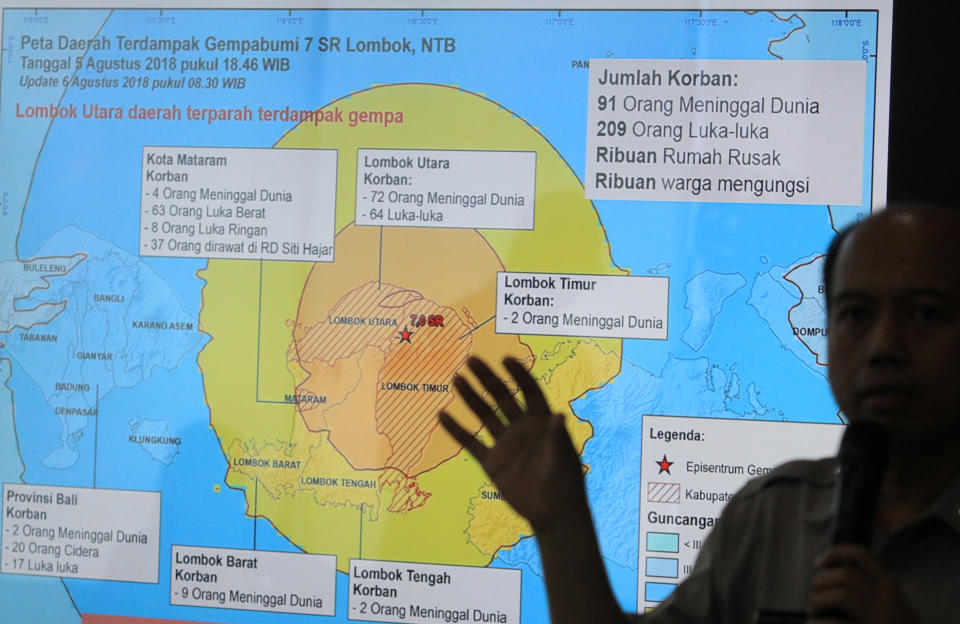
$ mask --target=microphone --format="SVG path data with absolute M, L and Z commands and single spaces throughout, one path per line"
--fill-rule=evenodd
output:
M 887 431 L 876 423 L 856 422 L 848 425 L 843 435 L 837 456 L 838 468 L 838 484 L 832 544 L 851 543 L 869 547 L 872 538 L 878 491 L 888 458 L 889 440 Z M 804 624 L 810 621 L 811 615 L 804 612 L 781 611 L 762 609 L 754 615 L 753 624 Z M 831 615 L 846 619 L 841 613 L 823 613 L 819 616 Z
M 872 538 L 878 491 L 888 458 L 889 438 L 886 430 L 876 423 L 864 422 L 855 422 L 848 425 L 841 442 L 837 457 L 839 486 L 837 496 L 833 543 L 851 543 L 869 547 Z
M 878 491 L 888 456 L 889 439 L 886 430 L 875 423 L 856 422 L 848 425 L 844 433 L 837 456 L 839 486 L 837 492 L 834 522 L 833 543 L 853 543 L 869 547 L 872 536 Z M 754 615 L 753 624 L 807 624 L 812 616 L 804 612 L 761 609 Z

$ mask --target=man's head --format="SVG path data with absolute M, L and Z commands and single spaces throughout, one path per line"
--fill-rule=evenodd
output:
M 825 282 L 828 305 L 829 378 L 839 406 L 851 420 L 872 420 L 889 426 L 895 432 L 916 440 L 933 440 L 942 435 L 960 436 L 960 212 L 937 206 L 907 205 L 892 207 L 873 216 L 838 237 L 825 264 Z

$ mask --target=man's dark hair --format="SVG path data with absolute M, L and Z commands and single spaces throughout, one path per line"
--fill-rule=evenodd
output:
M 863 221 L 858 221 L 845 227 L 836 234 L 829 246 L 824 260 L 822 281 L 824 286 L 826 309 L 828 315 L 831 306 L 833 271 L 841 248 L 846 240 Z M 960 207 L 956 204 L 920 204 L 915 203 L 904 203 L 892 204 L 884 211 L 902 211 L 924 206 L 942 209 L 960 218 Z
M 836 262 L 839 251 L 844 242 L 849 236 L 860 222 L 858 221 L 846 226 L 838 232 L 832 240 L 827 250 L 823 266 L 823 273 L 822 280 L 824 287 L 824 292 L 826 308 L 828 315 L 831 306 L 833 274 L 833 269 Z

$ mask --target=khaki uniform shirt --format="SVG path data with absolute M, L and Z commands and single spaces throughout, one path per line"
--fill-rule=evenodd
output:
M 837 467 L 833 458 L 816 461 L 797 461 L 782 465 L 769 474 L 748 483 L 726 506 L 717 525 L 705 541 L 692 573 L 656 611 L 640 619 L 645 624 L 690 624 L 699 623 L 750 624 L 759 609 L 805 612 L 815 559 L 830 547 Z M 903 592 L 924 624 L 960 623 L 960 477 L 920 520 L 876 541 L 872 549 L 888 572 L 897 579 Z

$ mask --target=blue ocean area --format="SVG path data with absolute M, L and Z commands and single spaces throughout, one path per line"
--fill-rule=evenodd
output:
M 291 128 L 288 122 L 222 122 L 71 119 L 18 121 L 12 106 L 46 104 L 51 92 L 19 87 L 19 70 L 5 64 L 0 95 L 0 189 L 17 212 L 0 217 L 0 259 L 87 254 L 76 267 L 21 303 L 24 307 L 65 300 L 67 309 L 49 323 L 30 330 L 58 335 L 58 343 L 18 342 L 22 329 L 0 336 L 9 343 L 0 349 L 0 476 L 7 482 L 161 492 L 158 583 L 134 583 L 2 575 L 0 589 L 6 619 L 78 624 L 80 612 L 216 622 L 304 622 L 304 616 L 170 606 L 171 547 L 182 545 L 298 552 L 266 519 L 250 519 L 244 492 L 226 487 L 227 459 L 212 427 L 197 358 L 209 337 L 197 331 L 156 335 L 131 330 L 133 320 L 198 322 L 206 258 L 140 257 L 142 157 L 144 146 L 272 147 Z M 843 12 L 815 12 L 799 15 L 729 11 L 564 11 L 560 21 L 556 11 L 292 11 L 266 10 L 48 10 L 46 22 L 31 19 L 33 10 L 4 10 L 4 42 L 47 31 L 78 37 L 261 39 L 306 39 L 336 32 L 355 39 L 444 37 L 456 42 L 451 52 L 367 56 L 302 50 L 290 56 L 289 70 L 247 72 L 244 88 L 68 88 L 59 104 L 196 108 L 313 109 L 375 85 L 398 83 L 450 84 L 482 95 L 526 121 L 546 138 L 581 181 L 584 177 L 588 70 L 574 62 L 606 57 L 736 59 L 819 58 L 863 60 L 868 77 L 865 151 L 872 154 L 872 57 L 861 59 L 861 41 L 874 41 L 876 25 L 868 13 L 862 26 L 839 29 L 829 21 Z M 620 374 L 572 403 L 574 413 L 594 428 L 583 454 L 589 495 L 611 584 L 624 610 L 637 609 L 642 419 L 643 414 L 821 422 L 836 421 L 836 409 L 821 369 L 791 339 L 787 311 L 797 301 L 775 273 L 822 252 L 838 227 L 863 216 L 863 207 L 600 201 L 594 203 L 610 244 L 611 263 L 635 274 L 670 278 L 667 340 L 624 340 Z M 522 570 L 522 622 L 546 622 L 547 604 L 536 540 L 528 538 L 499 552 L 490 566 Z M 347 621 L 350 582 L 346 574 L 337 573 L 337 621 Z M 119 354 L 111 363 L 77 360 L 80 349 Z M 92 291 L 123 294 L 122 304 L 90 305 Z M 54 385 L 59 380 L 89 383 L 92 389 L 65 396 Z M 81 69 L 79 78 L 124 78 L 124 71 Z M 138 433 L 179 439 L 175 446 L 138 443 Z M 58 416 L 56 405 L 98 410 L 96 416 Z M 147 63 L 148 52 L 126 50 L 122 56 Z M 868 204 L 872 181 L 865 175 L 863 196 Z M 55 51 L 36 51 L 36 58 L 62 56 Z
M 31 482 L 93 486 L 112 489 L 156 491 L 161 492 L 161 505 L 158 584 L 121 583 L 122 593 L 116 593 L 118 584 L 87 580 L 65 580 L 71 595 L 84 612 L 108 614 L 148 613 L 153 617 L 179 618 L 215 622 L 218 618 L 208 609 L 170 606 L 166 591 L 157 591 L 158 587 L 169 587 L 171 551 L 172 545 L 197 545 L 226 548 L 253 549 L 256 531 L 256 549 L 295 552 L 295 548 L 264 519 L 254 520 L 248 517 L 244 494 L 223 486 L 227 465 L 217 439 L 209 425 L 209 416 L 204 405 L 202 383 L 194 368 L 187 366 L 168 371 L 157 371 L 151 380 L 131 389 L 118 389 L 100 403 L 100 416 L 97 424 L 91 423 L 84 432 L 82 455 L 87 459 L 65 474 L 49 471 L 32 475 Z M 170 465 L 155 459 L 138 444 L 129 442 L 130 429 L 129 420 L 135 414 L 144 420 L 164 421 L 172 434 L 182 440 Z M 295 616 L 276 616 L 238 611 L 231 612 L 230 621 L 240 622 L 291 621 Z M 197 350 L 187 356 L 195 361 Z M 114 591 L 104 591 L 105 586 L 113 587 Z
M 4 574 L 0 586 L 0 601 L 4 606 L 4 619 L 11 622 L 52 622 L 67 624 L 79 624 L 80 619 L 76 609 L 59 578 Z M 8 385 L 12 375 L 11 361 L 0 357 L 0 435 L 0 477 L 3 483 L 15 483 L 20 482 L 24 467 L 21 458 L 21 441 L 15 436 L 14 417 L 13 389 Z M 36 601 L 22 599 L 26 596 L 35 597 Z M 26 409 L 18 404 L 16 410 Z
M 612 382 L 572 403 L 575 414 L 593 424 L 594 436 L 586 445 L 582 461 L 591 468 L 586 480 L 604 555 L 616 579 L 616 565 L 632 571 L 633 586 L 618 588 L 618 598 L 636 608 L 639 541 L 641 417 L 645 414 L 836 423 L 836 409 L 824 377 L 785 347 L 770 326 L 770 318 L 789 327 L 786 314 L 795 302 L 782 287 L 762 315 L 748 303 L 754 283 L 768 275 L 776 261 L 788 263 L 824 248 L 833 234 L 828 211 L 820 205 L 795 209 L 762 205 L 653 204 L 640 207 L 610 202 L 597 202 L 616 263 L 640 276 L 653 267 L 671 279 L 668 337 L 665 341 L 624 341 L 621 372 Z M 682 331 L 692 323 L 698 311 L 687 308 L 686 285 L 709 270 L 713 274 L 743 276 L 745 288 L 735 278 L 721 291 L 722 309 L 710 318 L 709 329 L 693 346 L 684 341 Z
M 23 107 L 50 104 L 50 93 L 43 89 L 22 89 L 18 83 L 22 72 L 14 71 L 8 61 L 19 60 L 19 55 L 13 58 L 4 50 L 5 71 L 0 74 L 0 93 L 4 94 L 3 103 L 0 107 L 0 139 L 4 146 L 17 146 L 0 150 L 0 191 L 4 207 L 0 211 L 0 259 L 14 259 L 18 257 L 17 239 L 24 207 L 31 191 L 32 172 L 44 145 L 50 123 L 49 119 L 18 119 L 16 103 Z M 45 16 L 46 22 L 42 25 L 28 21 L 33 12 L 4 9 L 3 32 L 5 42 L 19 42 L 23 36 L 38 36 L 51 29 L 68 37 L 85 38 L 93 36 L 109 16 L 109 11 L 53 12 Z M 20 254 L 21 259 L 29 256 Z

